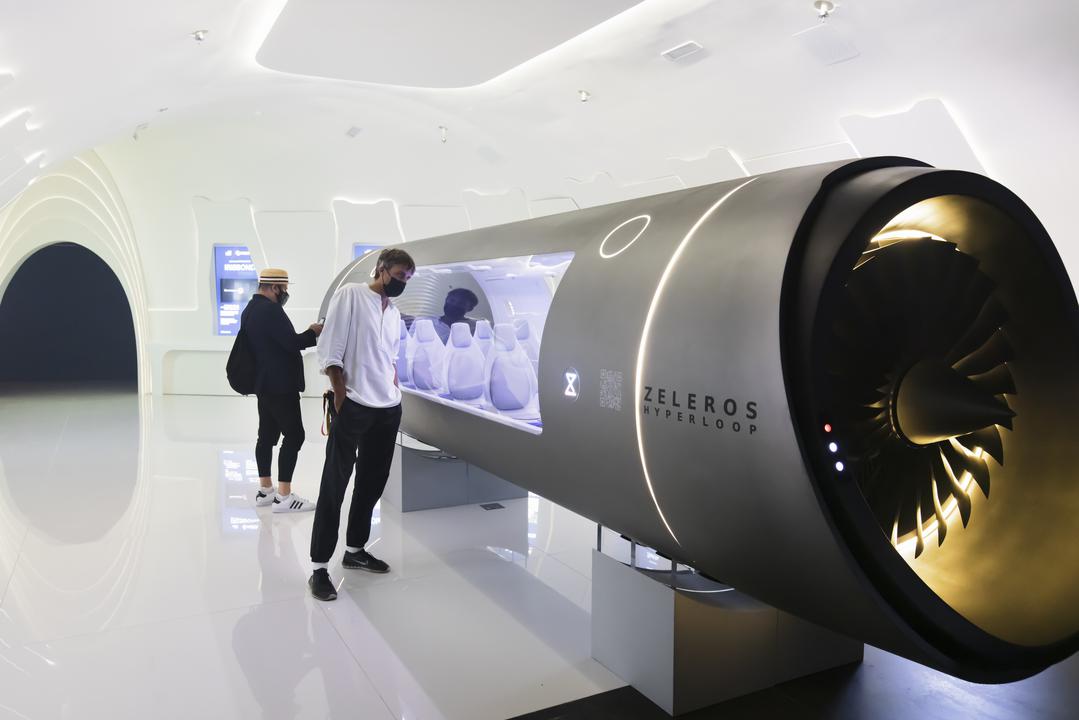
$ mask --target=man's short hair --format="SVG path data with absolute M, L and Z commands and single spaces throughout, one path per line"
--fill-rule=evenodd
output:
M 465 297 L 470 304 L 472 309 L 478 306 L 479 300 L 474 292 L 466 288 L 455 288 L 450 290 L 447 296 L 452 295 L 457 295 Z
M 406 270 L 414 271 L 416 267 L 415 263 L 409 254 L 404 250 L 397 248 L 385 248 L 379 254 L 375 269 L 376 275 L 380 268 L 391 268 L 397 266 L 405 266 Z

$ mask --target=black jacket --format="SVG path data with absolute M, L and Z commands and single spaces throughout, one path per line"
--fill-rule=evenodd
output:
M 301 350 L 315 345 L 317 341 L 314 331 L 310 330 L 296 334 L 294 327 L 281 306 L 261 294 L 254 294 L 241 316 L 241 327 L 246 333 L 255 361 L 255 394 L 279 394 L 301 392 L 306 388 Z

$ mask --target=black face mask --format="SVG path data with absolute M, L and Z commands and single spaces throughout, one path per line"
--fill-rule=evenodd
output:
M 284 307 L 288 301 L 289 297 L 290 297 L 288 291 L 282 290 L 277 294 L 278 304 L 283 307 Z
M 388 297 L 397 297 L 401 295 L 405 289 L 407 283 L 390 275 L 390 279 L 384 283 L 383 290 Z

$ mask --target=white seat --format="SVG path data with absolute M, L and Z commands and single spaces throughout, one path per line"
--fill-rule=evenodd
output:
M 410 364 L 414 351 L 415 342 L 407 326 L 406 322 L 402 319 L 400 322 L 400 343 L 398 356 L 396 364 L 399 382 L 403 385 L 412 386 Z
M 415 349 L 410 363 L 409 372 L 411 381 L 417 389 L 441 394 L 445 388 L 445 371 L 446 349 L 435 331 L 432 320 L 428 318 L 415 320 Z
M 538 377 L 538 365 L 540 348 L 540 344 L 533 331 L 531 323 L 526 318 L 519 318 L 513 322 L 518 342 L 521 345 L 532 364 L 534 370 Z
M 523 420 L 535 420 L 539 418 L 537 377 L 531 362 L 517 340 L 514 327 L 509 324 L 495 324 L 494 329 L 494 342 L 491 353 L 487 360 L 485 374 L 487 378 L 485 398 L 490 406 L 508 417 Z
M 475 329 L 474 338 L 475 343 L 483 353 L 485 358 L 489 355 L 493 344 L 493 330 L 490 321 L 483 319 L 477 321 Z
M 484 401 L 485 371 L 485 357 L 482 351 L 474 341 L 468 323 L 454 323 L 450 330 L 449 342 L 447 346 L 447 386 L 450 398 L 471 404 L 481 405 Z

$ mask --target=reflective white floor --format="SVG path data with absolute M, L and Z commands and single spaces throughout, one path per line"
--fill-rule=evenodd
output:
M 315 718 L 506 718 L 615 688 L 624 683 L 590 658 L 590 554 L 596 525 L 539 498 L 504 502 L 505 510 L 485 511 L 476 506 L 404 514 L 382 507 L 371 550 L 394 566 L 387 577 L 342 571 L 339 554 L 330 571 L 342 591 L 336 603 L 318 604 L 306 594 L 310 515 L 278 515 L 251 506 L 256 409 L 251 399 L 198 397 L 141 398 L 106 390 L 32 393 L 8 389 L 0 397 L 0 718 Z M 304 401 L 308 435 L 293 487 L 315 498 L 323 453 L 318 401 Z
M 624 683 L 590 658 L 591 553 L 596 525 L 541 498 L 503 502 L 505 509 L 488 511 L 472 506 L 404 514 L 381 507 L 371 549 L 394 567 L 386 577 L 342 570 L 339 553 L 330 573 L 341 586 L 338 601 L 323 605 L 309 598 L 306 587 L 311 514 L 277 515 L 253 507 L 256 412 L 253 399 L 198 397 L 143 398 L 113 391 L 19 391 L 0 386 L 0 718 L 345 718 L 418 720 L 508 718 L 619 688 Z M 1076 658 L 1020 684 L 991 687 L 965 683 L 867 647 L 865 663 L 839 680 L 810 679 L 716 707 L 723 717 L 789 717 L 791 706 L 807 717 L 1074 717 Z M 295 485 L 299 493 L 315 497 L 325 444 L 319 432 L 319 402 L 304 403 L 308 442 L 301 454 Z M 628 561 L 628 545 L 605 530 L 604 551 Z M 638 565 L 665 568 L 662 558 L 639 552 Z

